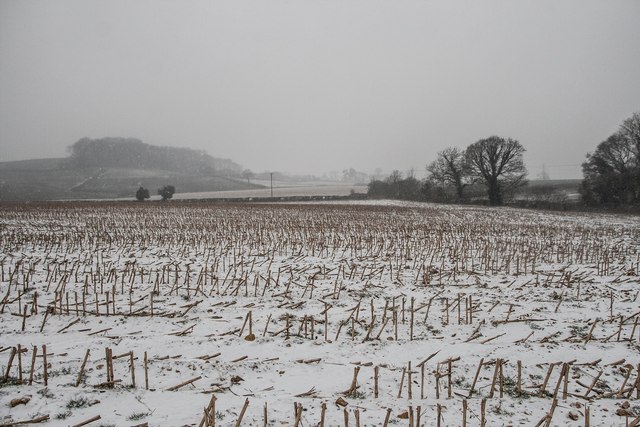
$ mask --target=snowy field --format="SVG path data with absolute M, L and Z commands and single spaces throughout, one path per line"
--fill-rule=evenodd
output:
M 640 418 L 640 219 L 634 216 L 564 213 L 388 202 L 303 204 L 97 203 L 0 204 L 0 426 L 35 420 L 46 426 L 102 425 L 125 426 L 296 426 L 461 426 L 554 425 L 561 426 L 630 426 Z
M 274 197 L 276 199 L 284 197 L 297 197 L 312 196 L 316 197 L 333 196 L 347 196 L 353 193 L 358 193 L 362 194 L 367 192 L 367 186 L 335 183 L 323 183 L 319 182 L 301 183 L 289 183 L 277 181 L 273 183 L 273 197 L 268 182 L 262 181 L 252 181 L 266 186 L 262 188 L 243 190 L 233 190 L 202 192 L 182 193 L 182 192 L 174 194 L 172 198 L 176 200 L 226 199 L 239 199 L 262 198 Z M 161 196 L 155 195 L 151 195 L 151 200 L 159 200 Z M 120 200 L 131 200 L 131 197 L 119 199 Z

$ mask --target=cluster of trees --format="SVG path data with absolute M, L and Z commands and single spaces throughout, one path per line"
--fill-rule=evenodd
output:
M 216 173 L 224 175 L 239 176 L 241 171 L 241 167 L 228 159 L 218 159 L 211 156 L 204 151 L 186 148 L 154 146 L 133 138 L 113 138 L 109 137 L 97 139 L 83 138 L 69 147 L 70 154 L 68 165 L 75 168 L 111 167 L 118 168 L 155 169 L 174 171 L 183 171 L 187 170 L 196 174 L 209 175 Z
M 582 185 L 582 193 L 583 199 L 587 204 L 611 206 L 632 205 L 640 203 L 640 112 L 636 112 L 630 117 L 624 120 L 617 131 L 598 145 L 593 153 L 588 153 L 586 161 L 582 164 L 584 178 Z
M 427 166 L 429 175 L 425 181 L 420 182 L 411 174 L 403 179 L 399 171 L 394 171 L 386 180 L 373 180 L 369 185 L 368 195 L 375 197 L 388 197 L 414 200 L 461 201 L 466 197 L 465 190 L 471 186 L 484 185 L 490 205 L 499 205 L 503 203 L 506 194 L 509 194 L 525 184 L 527 172 L 523 162 L 524 147 L 515 139 L 492 136 L 473 143 L 463 150 L 455 147 L 448 148 L 438 153 L 436 160 Z
M 342 176 L 341 180 L 344 182 L 356 183 L 358 184 L 367 182 L 369 177 L 367 174 L 356 170 L 352 168 L 342 170 Z
M 175 192 L 175 187 L 171 185 L 166 185 L 159 189 L 157 194 L 161 196 L 162 201 L 165 201 L 172 198 L 172 197 Z M 141 202 L 145 200 L 150 198 L 149 190 L 141 186 L 140 186 L 136 192 L 136 199 Z
M 423 181 L 416 180 L 410 172 L 405 179 L 397 170 L 385 179 L 375 179 L 370 182 L 368 194 L 373 197 L 381 197 L 448 202 L 458 202 L 479 197 L 478 190 L 482 188 L 491 205 L 501 205 L 507 196 L 514 194 L 516 190 L 526 184 L 527 171 L 523 162 L 524 148 L 517 140 L 493 136 L 471 144 L 465 149 L 450 147 L 438 153 L 435 161 L 427 165 L 428 177 Z M 617 131 L 599 144 L 594 152 L 587 154 L 586 161 L 582 164 L 583 178 L 581 186 L 582 200 L 587 205 L 613 206 L 640 206 L 640 112 L 636 112 L 622 122 Z
M 395 170 L 386 178 L 381 180 L 377 179 L 372 180 L 368 185 L 368 196 L 373 197 L 412 200 L 420 201 L 421 200 L 431 200 L 428 182 L 422 182 L 415 178 L 411 172 L 404 179 L 400 171 Z

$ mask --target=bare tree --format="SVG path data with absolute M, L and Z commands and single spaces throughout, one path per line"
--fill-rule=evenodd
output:
M 162 201 L 166 201 L 172 198 L 172 197 L 175 192 L 175 187 L 171 185 L 165 185 L 165 186 L 159 189 L 158 190 L 158 194 L 162 197 Z
M 470 145 L 466 150 L 465 156 L 469 166 L 471 175 L 483 180 L 486 184 L 490 205 L 502 205 L 504 190 L 513 189 L 526 183 L 525 178 L 527 173 L 522 156 L 525 150 L 518 141 L 510 138 L 505 139 L 497 136 L 491 136 Z
M 246 169 L 242 171 L 241 176 L 247 180 L 247 183 L 250 183 L 250 181 L 255 175 L 250 169 Z
M 463 198 L 463 190 L 469 184 L 468 180 L 469 176 L 469 168 L 465 156 L 465 152 L 457 148 L 450 147 L 438 153 L 437 159 L 427 166 L 427 170 L 430 174 L 429 179 L 433 181 L 439 182 L 444 185 L 448 184 L 454 186 L 457 196 L 459 200 Z
M 636 149 L 640 151 L 640 112 L 634 112 L 632 116 L 624 120 L 620 127 L 619 134 L 624 138 L 635 145 Z M 640 152 L 636 153 L 640 155 Z
M 635 203 L 640 202 L 640 112 L 636 112 L 622 122 L 618 131 L 599 144 L 594 152 L 587 154 L 587 160 L 582 164 L 584 178 L 582 185 L 582 195 L 585 202 L 593 204 L 604 204 L 615 205 Z
M 615 205 L 635 202 L 640 198 L 638 158 L 634 142 L 630 139 L 623 136 L 622 132 L 617 132 L 599 144 L 594 152 L 587 155 L 587 160 L 582 164 L 584 179 L 582 186 L 583 198 L 588 203 L 614 204 Z
M 145 187 L 140 186 L 136 193 L 136 199 L 141 202 L 145 200 L 146 199 L 150 198 L 150 195 L 148 189 L 144 188 Z

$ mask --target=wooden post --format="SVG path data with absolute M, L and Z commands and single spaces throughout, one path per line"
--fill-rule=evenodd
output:
M 398 392 L 397 398 L 401 398 L 402 394 L 403 384 L 404 386 L 404 380 L 406 372 L 406 367 L 403 367 L 402 372 L 401 378 L 400 385 Z
M 413 297 L 411 298 L 410 309 L 410 340 L 413 341 L 414 329 L 414 304 L 415 298 Z
M 408 364 L 407 373 L 408 396 L 408 399 L 412 399 L 412 381 L 411 377 L 412 373 L 411 367 L 411 363 L 409 360 Z
M 105 347 L 105 361 L 106 379 L 106 383 L 112 382 L 111 381 L 110 365 L 109 360 L 109 348 L 107 347 Z
M 215 408 L 215 404 L 217 399 L 215 395 L 212 395 L 211 399 L 208 405 L 204 410 L 204 415 L 198 427 L 204 427 L 202 426 L 211 427 L 215 427 L 216 418 L 215 417 L 216 412 Z
M 585 407 L 584 415 L 585 427 L 590 427 L 590 408 L 589 406 L 585 406 Z
M 636 390 L 636 399 L 640 399 L 640 362 L 637 367 L 637 371 Z
M 33 349 L 32 356 L 31 367 L 29 379 L 28 385 L 32 385 L 33 381 L 34 371 L 37 353 L 37 346 L 34 346 Z
M 266 336 L 267 331 L 269 326 L 272 315 L 271 313 L 270 313 L 267 319 L 264 330 L 262 335 L 263 337 Z
M 130 365 L 131 373 L 132 387 L 135 388 L 136 388 L 135 372 L 134 359 L 134 355 L 132 350 L 130 353 Z
M 398 339 L 398 317 L 397 308 L 394 302 L 393 311 L 393 319 L 392 317 L 394 328 L 394 340 L 397 341 Z
M 42 347 L 44 366 L 44 385 L 47 386 L 48 384 L 48 369 L 47 354 L 46 345 L 43 345 Z
M 483 398 L 481 402 L 481 410 L 480 425 L 481 427 L 485 427 L 486 425 L 486 398 Z
M 588 398 L 588 396 L 591 391 L 595 386 L 598 380 L 602 374 L 603 373 L 601 370 L 593 380 L 590 386 L 587 390 L 584 395 L 584 398 Z
M 496 382 L 498 381 L 500 366 L 500 359 L 496 359 L 495 363 L 495 367 L 491 385 L 489 394 L 488 398 L 493 398 L 494 395 Z
M 22 321 L 21 330 L 22 331 L 24 332 L 26 327 L 26 320 L 28 316 L 27 313 L 27 305 L 25 304 L 23 313 L 22 317 Z
M 268 406 L 267 402 L 264 403 L 263 412 L 263 426 L 266 427 L 268 426 Z
M 327 406 L 326 407 L 326 402 L 323 402 L 321 406 L 321 414 L 320 427 L 324 427 L 325 418 Z
M 447 392 L 447 396 L 449 400 L 452 396 L 452 361 L 450 357 L 447 362 L 447 366 L 448 370 L 447 373 L 447 388 L 448 386 Z
M 294 405 L 294 427 L 298 427 L 300 424 L 301 417 L 303 409 L 302 404 L 295 402 Z
M 240 427 L 242 419 L 243 418 L 249 404 L 249 399 L 247 398 L 244 403 L 243 407 L 241 411 L 238 419 L 235 424 L 235 427 Z
M 90 349 L 87 349 L 82 363 L 80 368 L 75 386 L 78 387 L 81 383 L 84 372 L 85 366 L 88 359 L 90 353 Z
M 500 394 L 500 398 L 503 398 L 504 390 L 504 382 L 503 369 L 504 361 L 503 359 L 499 359 L 499 384 Z
M 378 398 L 379 390 L 378 384 L 379 372 L 379 366 L 375 366 L 374 369 L 374 398 L 376 399 Z
M 144 355 L 144 365 L 145 385 L 145 389 L 148 390 L 149 390 L 148 371 L 148 362 L 147 353 L 145 350 Z
M 567 370 L 568 364 L 563 362 L 560 374 L 555 388 L 553 393 L 553 397 L 557 399 L 557 394 L 561 385 L 562 381 L 567 374 Z
M 521 360 L 517 360 L 517 378 L 516 391 L 519 397 L 522 393 L 522 364 Z
M 539 397 L 543 396 L 546 390 L 546 386 L 548 382 L 552 372 L 555 365 L 554 363 L 550 363 L 547 373 L 542 385 L 541 385 L 539 393 Z
M 12 347 L 11 352 L 7 366 L 4 377 L 4 381 L 7 381 L 9 377 L 10 371 L 13 361 L 14 358 L 17 352 L 16 348 L 14 347 Z
M 482 367 L 484 363 L 484 358 L 481 358 L 475 376 L 468 394 L 468 398 L 470 398 L 474 392 L 475 386 L 479 377 L 480 372 Z
M 329 308 L 328 307 L 328 303 L 325 302 L 324 315 L 324 341 L 327 342 L 328 340 L 328 329 L 329 325 L 328 322 L 328 312 Z
M 356 392 L 357 388 L 357 379 L 359 372 L 360 368 L 361 367 L 358 366 L 354 367 L 354 371 L 352 380 L 351 384 L 349 388 L 345 393 L 347 395 L 351 395 Z
M 22 352 L 23 352 L 22 348 L 20 344 L 17 345 L 18 366 L 18 379 L 20 384 L 23 384 L 22 362 Z M 26 313 L 26 305 L 25 307 L 25 315 Z
M 115 383 L 115 376 L 113 364 L 113 353 L 111 348 L 108 348 L 108 361 L 109 369 L 108 371 L 110 375 L 110 380 L 109 378 L 110 383 L 110 387 L 113 387 Z
M 444 299 L 445 307 L 445 314 L 446 312 L 445 321 L 445 325 L 448 325 L 449 323 L 449 302 L 448 298 L 445 297 Z
M 425 373 L 425 365 L 423 362 L 420 366 L 420 376 L 421 374 L 420 387 L 421 399 L 424 399 L 424 393 Z
M 552 406 L 548 414 L 547 415 L 546 420 L 545 427 L 549 427 L 551 423 L 552 418 L 557 405 L 557 399 L 554 399 L 552 405 Z
M 463 399 L 462 404 L 462 427 L 466 427 L 467 425 L 467 400 L 465 399 Z
M 389 422 L 392 410 L 391 408 L 387 408 L 387 410 L 385 418 L 383 425 L 383 427 L 388 427 Z
M 563 389 L 562 400 L 566 400 L 568 396 L 568 385 L 569 377 L 571 366 L 568 362 L 566 365 L 566 371 L 564 377 L 563 385 Z
M 290 317 L 287 313 L 286 315 L 286 327 L 285 336 L 285 340 L 289 340 L 290 338 Z

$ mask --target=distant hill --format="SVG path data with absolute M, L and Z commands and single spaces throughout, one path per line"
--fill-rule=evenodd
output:
M 162 186 L 172 184 L 178 192 L 192 192 L 253 189 L 263 187 L 249 183 L 240 176 L 241 166 L 228 159 L 217 159 L 204 152 L 185 148 L 153 146 L 134 139 L 116 138 L 106 138 L 95 140 L 84 138 L 70 147 L 71 155 L 66 158 L 37 159 L 8 162 L 0 162 L 0 201 L 52 200 L 67 199 L 90 199 L 134 197 L 137 187 L 144 186 L 153 194 Z
M 195 150 L 188 148 L 150 145 L 134 138 L 107 137 L 98 139 L 83 138 L 69 147 L 70 156 L 67 160 L 68 167 L 77 168 L 91 168 L 95 167 L 110 168 L 141 169 L 153 169 L 175 171 L 182 171 L 187 170 L 197 174 L 216 174 L 226 176 L 239 176 L 242 170 L 241 166 L 230 160 L 215 158 L 201 150 Z

